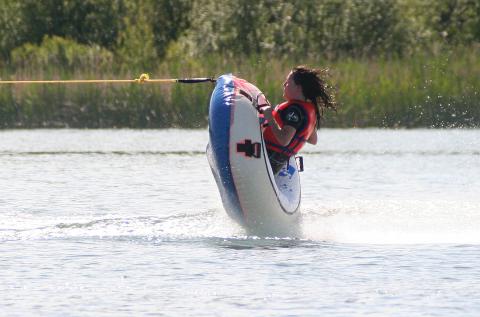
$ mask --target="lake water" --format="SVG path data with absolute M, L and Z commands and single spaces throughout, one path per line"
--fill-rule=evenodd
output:
M 245 236 L 243 229 L 230 220 L 224 211 L 204 153 L 208 137 L 207 130 L 28 130 L 0 131 L 0 316 L 11 316 L 479 316 L 480 309 L 480 130 L 320 130 L 318 146 L 306 146 L 304 151 L 305 171 L 302 175 L 302 236 L 261 238 Z

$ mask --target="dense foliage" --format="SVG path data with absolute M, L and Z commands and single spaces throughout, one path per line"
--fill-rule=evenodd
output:
M 332 80 L 339 90 L 338 97 L 342 109 L 332 122 L 338 125 L 428 126 L 455 123 L 478 126 L 479 81 L 480 1 L 476 0 L 290 0 L 229 0 L 225 1 L 199 0 L 57 0 L 44 1 L 24 0 L 0 0 L 0 77 L 4 79 L 91 78 L 124 77 L 131 78 L 146 70 L 156 77 L 213 76 L 232 71 L 256 83 L 275 100 L 283 77 L 291 66 L 302 63 L 332 68 Z M 177 125 L 184 126 L 204 126 L 205 108 L 195 108 L 194 102 L 205 104 L 208 97 L 208 88 L 194 88 L 193 93 L 177 87 L 149 88 L 118 87 L 109 89 L 96 87 L 68 89 L 44 87 L 17 89 L 0 87 L 0 125 L 5 126 L 52 126 L 59 125 L 100 127 L 108 126 L 157 127 Z M 438 114 L 426 116 L 424 107 L 437 102 L 444 108 Z M 148 101 L 141 104 L 142 93 Z

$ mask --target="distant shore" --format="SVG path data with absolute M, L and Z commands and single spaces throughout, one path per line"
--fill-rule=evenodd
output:
M 337 88 L 338 113 L 325 113 L 324 127 L 478 127 L 480 123 L 480 48 L 469 48 L 431 55 L 416 54 L 407 58 L 341 59 L 329 62 L 324 60 L 308 60 L 302 61 L 258 56 L 234 60 L 212 55 L 199 59 L 166 60 L 150 73 L 151 78 L 212 77 L 231 72 L 257 85 L 274 104 L 281 101 L 282 83 L 290 68 L 298 64 L 330 68 L 330 82 Z M 172 127 L 191 128 L 202 128 L 208 124 L 208 103 L 213 84 L 125 84 L 107 85 L 103 84 L 73 85 L 0 85 L 0 128 L 168 128 Z M 2 70 L 1 80 L 22 79 L 90 79 L 97 78 L 132 79 L 140 75 L 132 71 L 109 71 L 104 67 L 71 66 L 67 69 L 53 65 L 37 69 L 27 66 L 23 68 Z

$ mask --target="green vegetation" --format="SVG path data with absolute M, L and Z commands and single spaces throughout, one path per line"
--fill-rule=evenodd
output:
M 302 1 L 246 0 L 221 2 L 210 0 L 115 0 L 54 0 L 45 2 L 0 0 L 0 79 L 132 79 L 147 71 L 152 78 L 167 78 L 216 76 L 231 72 L 252 82 L 261 88 L 272 102 L 281 102 L 281 85 L 290 68 L 298 64 L 330 68 L 330 82 L 337 88 L 340 107 L 337 114 L 327 113 L 325 125 L 332 127 L 370 126 L 391 127 L 425 127 L 480 126 L 480 2 L 470 0 L 447 0 L 432 3 L 426 0 L 310 0 Z M 124 127 L 147 128 L 180 127 L 205 127 L 207 123 L 208 100 L 212 88 L 210 84 L 184 85 L 127 84 L 103 85 L 56 85 L 0 86 L 0 128 L 21 127 Z

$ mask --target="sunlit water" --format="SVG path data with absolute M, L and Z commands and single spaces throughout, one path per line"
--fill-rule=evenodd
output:
M 33 130 L 35 131 L 0 131 L 0 315 L 5 316 L 417 316 L 479 316 L 480 307 L 480 130 L 321 130 L 318 146 L 307 146 L 304 152 L 305 171 L 302 175 L 302 235 L 297 237 L 251 238 L 226 216 L 204 153 L 208 137 L 207 130 L 134 131 L 130 130 Z

